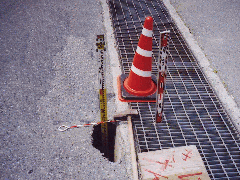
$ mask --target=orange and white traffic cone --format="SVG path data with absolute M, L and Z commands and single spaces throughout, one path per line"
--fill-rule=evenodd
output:
M 148 16 L 145 20 L 144 26 L 142 32 L 134 58 L 130 73 L 128 77 L 124 74 L 120 76 L 119 76 L 118 80 L 119 96 L 120 101 L 131 102 L 156 102 L 156 95 L 153 94 L 156 92 L 156 78 L 151 75 L 152 65 L 152 45 L 153 23 L 153 18 Z

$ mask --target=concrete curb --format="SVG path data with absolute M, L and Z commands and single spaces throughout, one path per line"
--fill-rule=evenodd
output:
M 131 117 L 129 115 L 127 120 L 128 122 L 129 141 L 130 145 L 131 157 L 132 163 L 133 179 L 134 180 L 138 180 L 138 169 L 136 158 L 137 160 L 136 156 L 136 153 L 134 152 L 136 152 L 134 144 L 134 138 L 133 134 L 132 125 Z
M 193 35 L 191 34 L 189 30 L 185 25 L 173 6 L 171 4 L 169 0 L 163 0 L 163 2 L 167 8 L 171 16 L 178 28 L 182 34 L 194 55 L 207 78 L 208 82 L 209 81 L 218 97 L 232 121 L 239 133 L 240 133 L 240 110 L 233 98 L 231 96 L 224 87 L 224 86 L 219 77 L 219 76 L 216 75 L 211 67 L 209 62 L 204 53 L 199 46 Z
M 128 124 L 127 122 L 121 122 L 116 131 L 115 152 L 115 162 L 120 162 L 125 161 L 128 175 L 132 178 L 130 179 L 136 180 L 138 179 L 138 175 L 136 158 L 132 127 L 128 120 Z M 109 55 L 112 75 L 113 79 L 113 86 L 115 95 L 116 113 L 120 113 L 130 108 L 129 107 L 128 103 L 119 101 L 118 97 L 117 78 L 120 74 L 121 76 L 121 67 L 119 63 L 119 59 L 118 54 L 116 48 L 116 44 L 113 32 L 112 23 L 111 25 L 109 10 L 108 6 L 105 0 L 101 0 L 101 2 L 103 9 L 103 13 L 104 25 L 106 29 L 106 34 L 107 50 Z

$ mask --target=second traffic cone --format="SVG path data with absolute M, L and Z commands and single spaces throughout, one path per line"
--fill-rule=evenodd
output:
M 122 101 L 133 102 L 155 102 L 155 96 L 151 96 L 156 92 L 156 84 L 157 83 L 152 80 L 154 79 L 151 74 L 152 66 L 152 50 L 153 18 L 148 16 L 145 20 L 144 26 L 141 34 L 136 52 L 134 57 L 133 62 L 130 73 L 128 77 L 125 75 L 120 76 L 118 82 L 122 84 L 117 85 L 122 87 L 118 89 L 120 92 L 122 97 L 118 98 Z

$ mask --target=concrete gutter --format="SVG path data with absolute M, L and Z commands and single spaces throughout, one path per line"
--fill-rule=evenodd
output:
M 196 58 L 198 62 L 198 63 L 206 76 L 208 81 L 209 81 L 218 97 L 227 112 L 236 128 L 240 134 L 240 110 L 233 98 L 227 91 L 224 86 L 222 82 L 211 67 L 209 62 L 204 53 L 199 46 L 193 35 L 191 34 L 189 30 L 185 25 L 173 6 L 171 4 L 169 0 L 163 0 L 163 2 L 167 8 L 169 12 L 169 13 L 183 36 L 192 52 Z
M 118 126 L 116 131 L 115 148 L 115 154 L 114 161 L 119 163 L 124 162 L 126 163 L 127 172 L 129 177 L 134 180 L 138 180 L 138 174 L 136 157 L 133 134 L 132 125 L 130 118 L 130 116 L 128 116 L 128 120 L 125 122 L 121 122 Z M 102 5 L 103 9 L 103 17 L 106 35 L 107 49 L 109 56 L 110 60 L 111 72 L 113 80 L 113 87 L 115 95 L 116 113 L 117 114 L 118 114 L 129 109 L 129 107 L 128 103 L 119 101 L 118 99 L 117 78 L 122 73 L 121 71 L 121 67 L 119 63 L 119 59 L 117 51 L 116 46 L 115 38 L 114 37 L 112 24 L 110 18 L 109 9 L 106 0 L 101 0 Z

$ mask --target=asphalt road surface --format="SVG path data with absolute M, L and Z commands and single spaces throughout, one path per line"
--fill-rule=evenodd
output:
M 219 75 L 225 87 L 228 91 L 234 98 L 240 108 L 240 93 L 239 89 L 240 81 L 240 60 L 239 62 L 240 53 L 239 49 L 240 45 L 240 24 L 239 26 L 240 18 L 240 1 L 238 0 L 170 0 L 171 3 L 174 7 L 192 33 L 209 60 L 215 73 Z
M 71 125 L 100 121 L 99 110 L 96 51 L 95 42 L 97 34 L 103 33 L 102 8 L 99 0 L 34 0 L 1 0 L 0 5 L 0 109 L 0 179 L 9 180 L 16 179 L 20 180 L 33 179 L 98 179 L 128 179 L 124 162 L 113 163 L 102 157 L 101 153 L 92 146 L 92 127 L 74 129 L 64 132 L 60 132 L 56 129 L 62 124 Z

